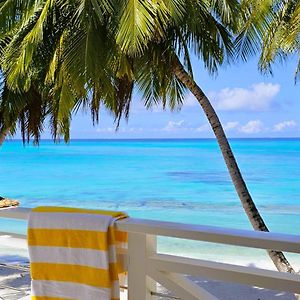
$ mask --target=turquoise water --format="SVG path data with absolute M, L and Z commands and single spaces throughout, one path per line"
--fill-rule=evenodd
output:
M 250 229 L 249 223 L 242 209 L 234 190 L 215 140 L 74 140 L 69 145 L 61 144 L 57 145 L 50 141 L 42 141 L 40 147 L 28 146 L 24 147 L 20 141 L 7 141 L 0 151 L 0 194 L 9 197 L 19 199 L 23 207 L 33 207 L 39 205 L 57 205 L 126 210 L 131 216 L 178 222 L 203 224 Z M 238 139 L 230 141 L 253 198 L 266 221 L 272 231 L 300 234 L 300 139 Z M 1 219 L 0 224 L 0 231 L 25 232 L 25 224 Z M 176 251 L 197 252 L 198 246 L 192 247 L 183 244 Z M 208 254 L 211 250 L 211 246 L 203 245 L 201 249 Z M 169 252 L 170 243 L 163 241 L 162 246 Z M 175 247 L 175 241 L 171 248 Z M 223 248 L 219 251 L 224 252 Z

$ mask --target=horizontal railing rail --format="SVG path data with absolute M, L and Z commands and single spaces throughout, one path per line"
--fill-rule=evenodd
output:
M 204 299 L 209 300 L 216 300 L 217 298 L 190 280 L 184 275 L 201 276 L 209 279 L 226 281 L 294 293 L 300 293 L 300 275 L 235 265 L 171 255 L 159 254 L 157 250 L 157 236 L 163 236 L 193 240 L 254 248 L 279 250 L 300 254 L 300 236 L 287 234 L 251 231 L 210 226 L 185 224 L 130 218 L 116 222 L 117 228 L 129 233 L 128 248 L 128 288 L 130 300 L 152 299 L 152 295 L 157 294 L 156 288 L 157 282 L 174 293 L 177 298 L 188 300 Z M 0 211 L 0 218 L 27 219 L 31 210 L 27 208 L 13 208 Z
M 117 228 L 127 232 L 147 234 L 159 236 L 165 236 L 186 239 L 231 245 L 240 246 L 263 249 L 271 249 L 296 253 L 300 253 L 300 235 L 293 235 L 287 234 L 234 229 L 219 227 L 215 226 L 197 225 L 180 223 L 160 221 L 132 218 L 126 218 L 128 219 L 117 221 Z M 31 210 L 28 208 L 12 208 L 10 209 L 4 209 L 0 210 L 0 218 L 7 218 L 23 220 L 27 220 Z
M 127 220 L 118 221 L 117 226 L 122 230 L 135 233 L 140 233 L 161 236 L 165 236 L 186 239 L 201 241 L 231 245 L 263 249 L 269 249 L 285 251 L 289 252 L 300 253 L 300 236 L 277 233 L 232 229 L 214 226 L 195 225 L 189 224 L 169 222 L 140 219 L 134 219 L 130 218 Z

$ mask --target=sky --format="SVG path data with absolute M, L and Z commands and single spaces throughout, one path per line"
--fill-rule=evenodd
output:
M 288 137 L 300 137 L 300 82 L 295 86 L 294 79 L 294 72 L 297 61 L 296 56 L 285 63 L 275 65 L 273 69 L 273 76 L 260 74 L 257 65 L 257 60 L 255 56 L 247 62 L 220 68 L 217 76 L 210 76 L 201 63 L 194 57 L 192 62 L 195 80 L 208 96 L 219 116 L 228 137 L 233 138 Z M 116 133 L 113 117 L 106 111 L 101 112 L 99 125 L 92 126 L 90 115 L 79 113 L 73 118 L 71 129 L 71 139 L 101 139 L 110 138 L 114 139 L 127 138 L 211 138 L 213 135 L 202 109 L 191 94 L 187 93 L 185 97 L 185 102 L 181 110 L 177 112 L 164 111 L 161 107 L 156 107 L 149 110 L 144 109 L 142 98 L 136 92 L 135 94 L 128 123 L 124 120 Z M 50 134 L 46 131 L 42 138 L 49 138 Z

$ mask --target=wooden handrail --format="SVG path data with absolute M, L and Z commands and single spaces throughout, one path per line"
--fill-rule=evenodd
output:
M 117 222 L 117 228 L 127 232 L 147 234 L 159 236 L 164 236 L 208 242 L 217 243 L 263 249 L 271 249 L 296 253 L 300 253 L 300 235 L 294 235 L 278 233 L 264 232 L 226 228 L 214 226 L 198 225 L 180 223 L 159 221 L 133 218 L 128 218 Z M 26 220 L 28 217 L 31 210 L 28 208 L 13 208 L 9 209 L 0 210 L 0 218 L 8 218 Z

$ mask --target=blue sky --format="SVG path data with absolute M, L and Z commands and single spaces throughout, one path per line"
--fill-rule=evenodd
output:
M 198 83 L 210 98 L 229 137 L 300 137 L 300 82 L 295 86 L 294 81 L 294 70 L 296 66 L 296 56 L 283 64 L 274 65 L 274 77 L 263 75 L 257 69 L 257 58 L 252 58 L 249 62 L 220 68 L 217 78 L 210 76 L 199 61 L 194 58 L 193 63 L 195 78 Z M 93 127 L 90 116 L 79 113 L 73 120 L 71 130 L 71 138 L 206 138 L 214 136 L 200 107 L 191 94 L 186 94 L 185 103 L 181 111 L 172 113 L 168 110 L 164 111 L 159 107 L 147 111 L 144 107 L 140 98 L 135 96 L 131 111 L 129 122 L 122 122 L 119 131 L 115 133 L 115 126 L 112 118 L 107 112 L 102 111 L 99 125 Z M 49 135 L 45 133 L 43 137 L 48 139 Z

